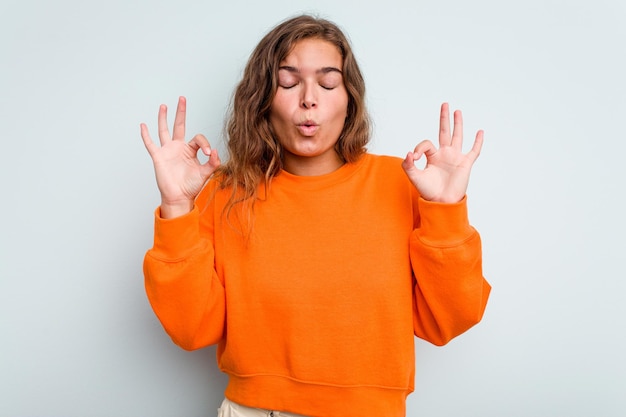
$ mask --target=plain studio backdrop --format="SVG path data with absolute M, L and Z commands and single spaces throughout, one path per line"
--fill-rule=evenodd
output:
M 62 0 L 3 0 L 0 6 L 0 198 L 0 417 L 214 416 L 227 379 L 216 369 L 214 347 L 187 353 L 172 344 L 150 309 L 143 289 L 142 258 L 152 242 L 153 212 L 159 202 L 150 159 L 139 137 L 139 122 L 146 122 L 156 134 L 156 114 L 161 102 L 174 108 L 179 94 L 188 97 L 188 133 L 202 132 L 219 148 L 224 117 L 233 89 L 254 46 L 269 29 L 286 18 L 306 11 L 335 21 L 348 33 L 366 79 L 368 105 L 375 123 L 371 152 L 403 156 L 423 139 L 437 139 L 439 105 L 445 101 L 464 111 L 467 150 L 478 128 L 485 129 L 485 147 L 473 171 L 468 194 L 471 220 L 484 240 L 484 273 L 494 288 L 483 322 L 441 349 L 416 339 L 417 370 L 414 393 L 408 398 L 408 416 L 574 417 L 626 415 L 626 342 L 624 180 L 626 89 L 626 3 L 620 0 L 576 1 L 356 1 L 318 0 L 312 1 Z

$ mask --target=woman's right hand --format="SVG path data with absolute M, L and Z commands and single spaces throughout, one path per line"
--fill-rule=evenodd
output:
M 185 137 L 186 99 L 180 96 L 177 108 L 172 135 L 171 136 L 167 124 L 167 108 L 164 104 L 160 106 L 158 118 L 158 134 L 161 147 L 157 146 L 150 137 L 146 124 L 141 124 L 141 136 L 145 146 L 153 161 L 157 183 L 161 196 L 161 218 L 171 218 L 183 215 L 191 211 L 196 197 L 199 193 L 208 179 L 220 165 L 220 160 L 216 150 L 211 148 L 207 138 L 200 134 L 196 135 L 187 143 Z M 197 153 L 200 149 L 209 159 L 204 164 L 199 161 Z

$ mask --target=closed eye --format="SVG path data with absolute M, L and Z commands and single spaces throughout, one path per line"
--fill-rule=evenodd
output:
M 322 72 L 318 80 L 319 85 L 323 88 L 327 90 L 332 90 L 341 85 L 343 81 L 342 73 L 337 70 L 329 70 L 326 72 Z

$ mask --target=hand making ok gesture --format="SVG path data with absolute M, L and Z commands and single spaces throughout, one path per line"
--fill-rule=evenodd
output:
M 402 164 L 403 168 L 411 181 L 425 200 L 447 203 L 455 203 L 460 201 L 466 194 L 471 168 L 478 157 L 483 143 L 483 130 L 478 130 L 472 149 L 466 154 L 462 154 L 463 130 L 463 123 L 461 111 L 454 111 L 454 125 L 452 134 L 450 134 L 449 109 L 448 104 L 444 103 L 441 108 L 439 138 L 439 149 L 431 141 L 426 140 L 417 145 L 413 152 L 408 153 Z M 422 169 L 417 168 L 414 162 L 420 159 L 424 154 L 426 158 L 426 166 Z
M 194 200 L 208 179 L 220 165 L 220 160 L 216 150 L 211 148 L 207 138 L 200 134 L 195 136 L 187 143 L 185 139 L 186 99 L 180 96 L 178 104 L 173 129 L 171 137 L 167 123 L 167 108 L 164 104 L 160 106 L 158 117 L 158 134 L 161 147 L 157 146 L 150 137 L 147 126 L 141 123 L 141 136 L 145 146 L 153 161 L 157 183 L 161 196 L 161 217 L 166 218 L 176 217 L 188 213 L 193 208 Z M 210 159 L 204 163 L 200 162 L 197 155 L 199 149 Z

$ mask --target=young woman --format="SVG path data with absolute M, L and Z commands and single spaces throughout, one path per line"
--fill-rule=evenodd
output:
M 482 277 L 480 236 L 468 223 L 465 195 L 471 168 L 481 149 L 483 132 L 479 131 L 470 152 L 462 154 L 462 115 L 456 111 L 451 133 L 447 103 L 441 106 L 439 146 L 424 140 L 403 159 L 365 153 L 370 131 L 364 100 L 364 82 L 346 37 L 334 23 L 308 16 L 299 16 L 279 24 L 263 38 L 252 54 L 234 96 L 228 130 L 229 161 L 224 164 L 202 134 L 185 141 L 186 100 L 180 97 L 171 136 L 167 125 L 165 105 L 160 108 L 158 120 L 159 147 L 152 140 L 144 123 L 140 133 L 153 162 L 162 201 L 156 212 L 154 246 L 146 255 L 144 265 L 147 293 L 155 313 L 174 342 L 189 351 L 218 343 L 218 365 L 229 377 L 220 416 L 254 415 L 355 416 L 374 415 L 405 416 L 405 398 L 414 388 L 414 335 L 441 346 L 481 320 L 491 287 Z M 428 163 L 420 170 L 413 163 L 424 156 Z M 198 150 L 210 158 L 204 164 L 197 160 Z

